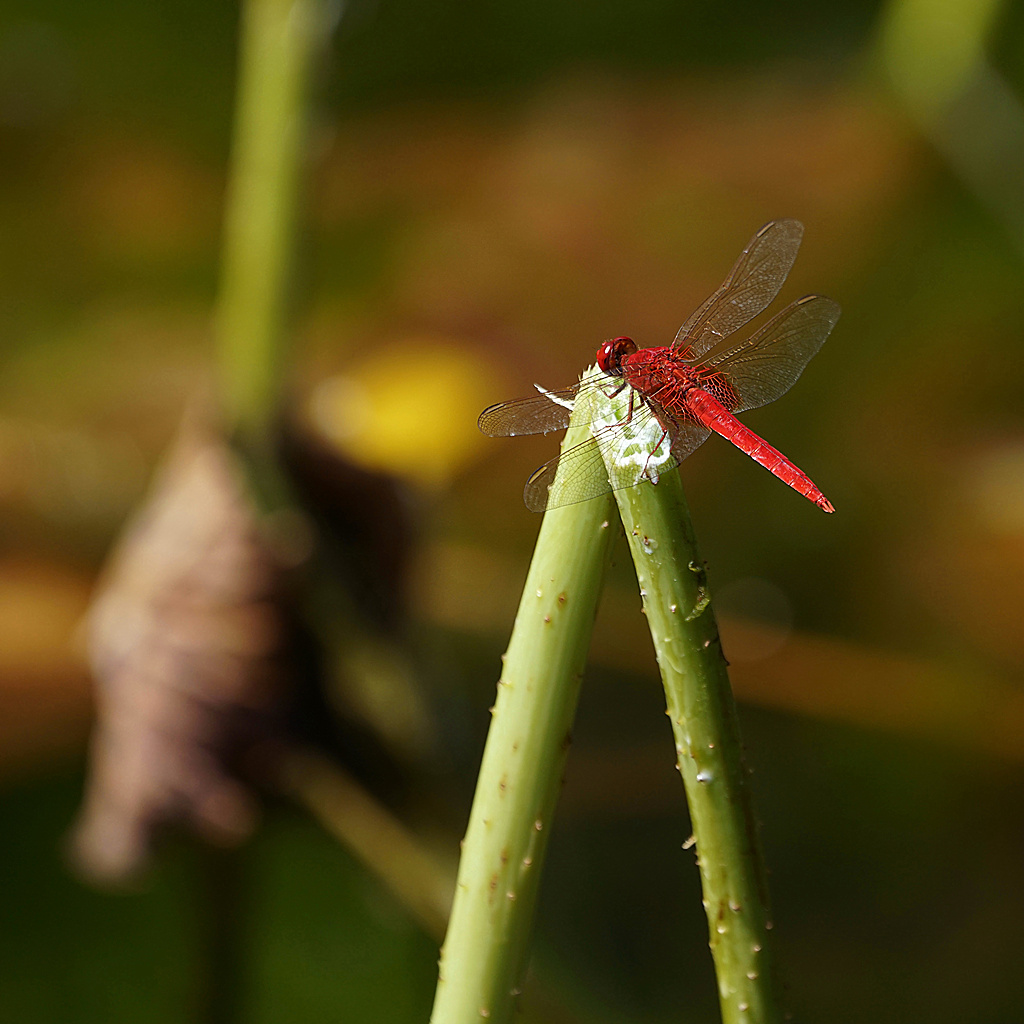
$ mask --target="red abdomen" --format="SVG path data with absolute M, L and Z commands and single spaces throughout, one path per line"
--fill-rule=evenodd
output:
M 778 478 L 814 503 L 825 512 L 834 512 L 834 507 L 810 478 L 789 459 L 742 423 L 719 400 L 702 388 L 695 388 L 687 398 L 694 418 L 732 443 Z

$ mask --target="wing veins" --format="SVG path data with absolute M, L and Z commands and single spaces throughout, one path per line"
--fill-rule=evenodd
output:
M 732 412 L 741 412 L 762 406 L 782 396 L 797 380 L 810 360 L 821 347 L 839 318 L 841 308 L 833 300 L 817 295 L 809 295 L 794 302 L 742 343 L 707 360 L 707 367 L 721 371 L 739 399 Z
M 759 314 L 774 300 L 794 263 L 802 238 L 803 226 L 796 220 L 771 221 L 758 231 L 738 259 L 723 283 L 683 324 L 676 336 L 673 347 L 689 350 L 691 359 L 698 360 L 711 348 L 742 327 Z

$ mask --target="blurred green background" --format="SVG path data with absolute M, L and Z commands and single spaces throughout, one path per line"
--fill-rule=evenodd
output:
M 431 699 L 443 708 L 447 761 L 434 767 L 451 854 L 464 825 L 498 669 L 538 524 L 518 497 L 527 474 L 555 451 L 555 439 L 484 440 L 474 422 L 484 404 L 573 380 L 603 338 L 628 333 L 643 345 L 666 344 L 765 220 L 799 217 L 806 242 L 781 298 L 822 291 L 843 304 L 840 325 L 789 396 L 744 418 L 816 480 L 838 509 L 829 518 L 714 437 L 681 468 L 723 624 L 763 828 L 787 998 L 798 1021 L 1019 1022 L 1024 1014 L 1021 908 L 1024 904 L 1024 275 L 1024 4 L 926 0 L 880 3 L 448 3 L 354 0 L 342 10 L 316 116 L 290 386 L 302 418 L 345 454 L 404 479 L 417 504 L 419 533 L 411 591 L 417 659 Z M 79 625 L 101 557 L 138 498 L 188 399 L 210 374 L 222 196 L 229 152 L 238 7 L 167 0 L 148 4 L 7 0 L 0 18 L 0 1019 L 16 1022 L 196 1020 L 204 961 L 202 867 L 185 843 L 168 849 L 144 892 L 115 896 L 90 891 L 65 869 L 61 848 L 80 795 L 91 704 Z M 718 1008 L 683 798 L 632 571 L 621 547 L 602 612 L 544 884 L 527 1021 L 715 1021 Z M 243 855 L 242 1019 L 256 1021 L 424 1021 L 432 998 L 437 948 L 347 853 L 298 810 L 277 806 Z

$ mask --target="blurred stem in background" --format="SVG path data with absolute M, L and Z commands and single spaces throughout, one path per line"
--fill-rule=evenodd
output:
M 225 432 L 243 459 L 252 498 L 269 520 L 268 533 L 286 559 L 308 555 L 310 519 L 296 512 L 296 501 L 278 460 L 278 437 L 286 362 L 286 344 L 314 79 L 323 58 L 338 9 L 333 0 L 250 0 L 243 6 L 237 105 L 222 258 L 223 262 L 217 321 L 221 413 Z M 380 636 L 340 581 L 335 558 L 307 558 L 302 589 L 304 616 L 328 651 L 332 670 L 347 681 L 347 696 L 356 709 L 393 747 L 418 754 L 430 745 L 428 715 L 405 660 L 391 637 Z M 368 518 L 374 511 L 368 507 L 358 512 Z
M 286 555 L 309 534 L 309 525 L 280 462 L 279 443 L 290 306 L 314 79 L 325 50 L 337 5 L 325 0 L 248 0 L 243 7 L 237 104 L 227 205 L 217 326 L 222 427 L 241 458 L 252 500 L 276 549 Z M 301 611 L 327 652 L 328 685 L 343 679 L 347 700 L 400 756 L 421 753 L 427 742 L 427 716 L 408 665 L 395 640 L 371 626 L 346 588 L 335 557 L 307 557 L 299 582 Z M 451 890 L 448 874 L 376 800 L 341 769 L 313 754 L 294 749 L 282 757 L 272 784 L 315 816 L 390 889 L 427 932 L 442 933 Z M 221 878 L 232 899 L 210 901 L 207 932 L 210 936 L 203 1011 L 212 1023 L 234 1019 L 238 933 L 233 921 L 245 908 L 239 881 Z M 211 873 L 223 875 L 233 865 L 211 854 Z M 377 513 L 368 497 L 357 514 L 368 517 Z
M 202 847 L 199 869 L 203 876 L 197 892 L 200 898 L 197 913 L 202 941 L 200 949 L 205 955 L 205 962 L 199 965 L 196 998 L 196 1020 L 201 1024 L 234 1024 L 241 1019 L 239 996 L 243 986 L 242 965 L 244 945 L 247 929 L 244 871 L 244 851 Z
M 1020 252 L 1024 255 L 1024 106 L 1003 77 L 991 65 L 986 54 L 986 43 L 1004 6 L 1002 0 L 891 0 L 881 22 L 879 46 L 883 66 L 891 84 L 915 123 L 976 197 L 1006 229 Z
M 228 431 L 247 446 L 266 447 L 276 424 L 280 401 L 286 330 L 293 273 L 302 168 L 306 161 L 311 81 L 326 44 L 333 5 L 325 0 L 248 0 L 243 6 L 238 88 L 230 181 L 228 186 L 218 327 L 221 379 L 220 397 Z
M 281 508 L 288 501 L 274 457 L 284 367 L 286 326 L 293 270 L 301 175 L 305 160 L 311 81 L 328 36 L 331 5 L 321 0 L 246 0 L 242 8 L 236 112 L 227 198 L 217 323 L 220 370 L 220 403 L 225 432 L 240 444 L 258 504 Z M 201 973 L 199 1018 L 212 1024 L 226 1024 L 239 1018 L 240 919 L 245 913 L 239 854 L 204 850 L 207 880 L 205 907 L 206 961 Z
M 281 790 L 302 806 L 389 890 L 403 908 L 431 938 L 440 943 L 444 936 L 452 895 L 454 872 L 452 866 L 433 855 L 427 847 L 348 774 L 326 758 L 311 752 L 297 752 L 288 758 L 278 780 Z

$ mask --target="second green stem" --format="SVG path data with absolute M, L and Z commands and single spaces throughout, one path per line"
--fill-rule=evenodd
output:
M 746 769 L 743 763 L 737 716 L 707 582 L 678 473 L 669 472 L 653 487 L 646 484 L 616 492 L 666 693 L 667 707 L 675 738 L 678 766 L 684 781 L 697 852 L 724 1024 L 775 1024 L 782 1016 L 772 960 L 768 896 Z

